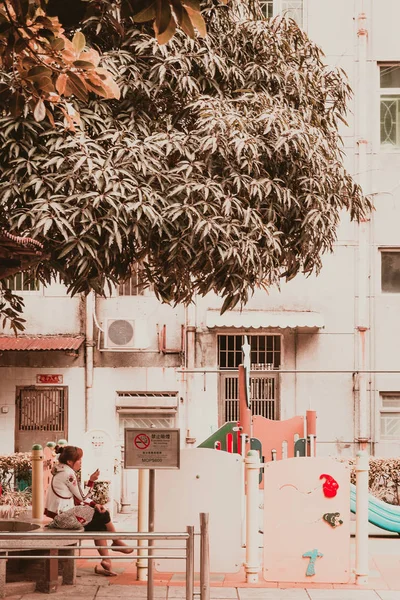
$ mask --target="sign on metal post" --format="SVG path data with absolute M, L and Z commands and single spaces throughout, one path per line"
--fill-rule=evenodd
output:
M 180 465 L 180 429 L 130 428 L 125 428 L 125 443 L 124 466 L 127 469 L 179 469 Z

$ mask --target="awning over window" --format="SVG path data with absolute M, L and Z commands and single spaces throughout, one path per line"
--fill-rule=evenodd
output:
M 221 315 L 219 310 L 213 310 L 211 309 L 207 311 L 206 322 L 207 327 L 211 329 L 216 328 L 238 328 L 242 329 L 277 328 L 283 329 L 288 328 L 310 328 L 317 329 L 325 327 L 323 317 L 319 312 L 303 311 L 270 311 L 256 310 L 228 311 Z
M 178 392 L 151 392 L 117 391 L 116 409 L 118 413 L 140 414 L 144 412 L 164 414 L 162 413 L 173 414 L 177 413 L 178 401 Z
M 78 350 L 84 341 L 84 336 L 72 336 L 62 335 L 54 336 L 50 335 L 36 336 L 20 335 L 17 337 L 0 335 L 0 351 L 46 351 L 50 350 L 63 351 L 74 351 Z

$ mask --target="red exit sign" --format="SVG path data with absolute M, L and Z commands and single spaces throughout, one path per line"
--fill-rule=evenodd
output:
M 36 377 L 36 383 L 41 384 L 62 384 L 63 382 L 63 375 L 59 374 L 38 374 Z

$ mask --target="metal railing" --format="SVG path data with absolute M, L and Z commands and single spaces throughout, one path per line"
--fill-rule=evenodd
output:
M 201 513 L 201 521 L 200 534 L 195 534 L 193 526 L 187 526 L 186 532 L 175 533 L 137 532 L 118 532 L 118 538 L 122 540 L 139 541 L 148 541 L 148 546 L 130 545 L 126 547 L 136 550 L 144 548 L 148 550 L 148 555 L 139 557 L 152 564 L 155 559 L 181 559 L 186 561 L 185 577 L 186 581 L 186 600 L 193 600 L 194 592 L 194 535 L 200 535 L 200 594 L 201 600 L 209 600 L 210 594 L 208 520 L 208 514 Z M 65 560 L 80 560 L 81 556 L 73 552 L 68 555 L 51 554 L 49 557 L 33 553 L 32 542 L 36 541 L 41 543 L 37 549 L 51 551 L 66 550 L 76 542 L 99 540 L 115 540 L 115 533 L 97 532 L 66 532 L 56 533 L 50 532 L 6 532 L 0 532 L 0 559 L 45 559 L 50 561 Z M 154 600 L 154 586 L 153 569 L 149 569 L 149 575 L 147 583 L 147 600 Z M 153 543 L 158 540 L 163 540 L 177 542 L 181 541 L 186 543 L 178 546 L 169 546 L 165 545 L 154 548 Z M 117 560 L 132 560 L 132 554 L 121 554 Z M 84 560 L 99 560 L 99 554 L 84 556 Z M 173 555 L 163 553 L 164 550 L 173 551 L 184 551 L 184 555 L 180 554 Z M 13 544 L 18 541 L 29 542 L 29 549 L 21 543 L 20 547 Z M 84 546 L 80 545 L 78 550 L 87 549 L 93 549 L 93 546 Z M 64 545 L 55 545 L 50 542 L 63 541 Z M 15 553 L 31 550 L 29 554 L 15 554 Z M 10 541 L 14 542 L 11 547 L 3 547 Z

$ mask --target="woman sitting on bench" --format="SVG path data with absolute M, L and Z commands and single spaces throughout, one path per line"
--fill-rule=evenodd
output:
M 107 509 L 102 505 L 90 500 L 90 496 L 94 483 L 98 478 L 100 473 L 99 468 L 91 475 L 83 491 L 76 476 L 76 472 L 81 469 L 83 450 L 75 446 L 55 446 L 55 452 L 59 455 L 58 462 L 53 469 L 53 477 L 47 493 L 44 515 L 53 518 L 60 513 L 71 509 L 75 505 L 88 504 L 95 509 L 92 520 L 84 527 L 85 531 L 100 532 L 98 531 L 117 532 Z M 111 562 L 108 549 L 107 540 L 96 540 L 94 542 L 100 555 L 103 556 L 100 569 L 97 564 L 94 572 L 108 576 L 114 576 L 118 574 L 111 570 Z M 131 553 L 132 549 L 127 547 L 123 541 L 116 538 L 112 543 L 111 549 L 118 552 Z

